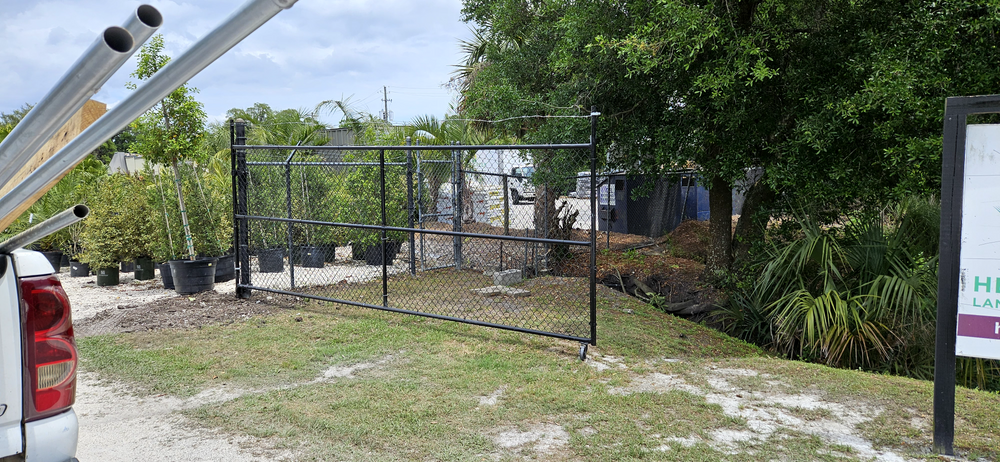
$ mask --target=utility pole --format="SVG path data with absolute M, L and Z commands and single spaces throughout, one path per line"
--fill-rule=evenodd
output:
M 387 86 L 383 86 L 384 95 L 383 100 L 384 104 L 383 119 L 387 124 L 389 122 L 390 116 L 388 108 L 388 104 L 391 100 L 388 99 L 387 94 Z

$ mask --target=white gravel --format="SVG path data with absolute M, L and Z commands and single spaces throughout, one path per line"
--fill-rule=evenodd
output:
M 137 305 L 154 301 L 159 299 L 177 296 L 176 292 L 163 289 L 162 284 L 156 279 L 149 281 L 135 281 L 132 275 L 121 274 L 119 286 L 98 287 L 96 283 L 96 276 L 92 275 L 88 277 L 69 277 L 69 273 L 65 271 L 60 274 L 60 280 L 69 298 L 74 321 L 78 321 L 92 317 L 98 313 L 107 309 L 115 309 L 119 306 Z
M 167 396 L 138 397 L 122 386 L 102 384 L 94 374 L 84 373 L 78 376 L 77 400 L 74 407 L 81 422 L 77 457 L 83 461 L 122 462 L 147 461 L 190 461 L 235 462 L 285 460 L 293 460 L 293 454 L 276 450 L 267 442 L 247 436 L 234 436 L 200 426 L 177 412 L 208 403 L 196 397 L 185 400 Z

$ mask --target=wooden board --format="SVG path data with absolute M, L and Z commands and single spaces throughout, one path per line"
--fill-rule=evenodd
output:
M 107 105 L 98 101 L 90 100 L 59 129 L 56 134 L 48 141 L 41 148 L 18 172 L 8 184 L 3 185 L 0 189 L 0 199 L 31 173 L 65 146 L 107 111 Z M 46 192 L 62 178 L 53 178 L 49 184 L 35 195 L 22 203 L 8 216 L 0 218 L 0 230 L 4 230 L 41 197 Z

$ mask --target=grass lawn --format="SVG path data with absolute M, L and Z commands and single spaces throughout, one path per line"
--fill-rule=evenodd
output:
M 80 338 L 81 368 L 133 386 L 137 393 L 190 397 L 206 391 L 225 390 L 239 398 L 207 403 L 185 413 L 207 426 L 272 440 L 295 453 L 296 460 L 733 460 L 868 460 L 896 455 L 930 459 L 932 383 L 782 360 L 704 327 L 659 312 L 602 286 L 598 294 L 598 343 L 585 362 L 578 361 L 578 343 L 306 300 L 300 308 L 229 325 Z M 1000 458 L 1000 395 L 961 389 L 957 392 L 956 447 L 965 458 Z

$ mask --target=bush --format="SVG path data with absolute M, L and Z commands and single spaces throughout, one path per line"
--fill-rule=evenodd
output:
M 141 256 L 148 256 L 152 251 L 152 236 L 154 229 L 151 221 L 152 213 L 146 198 L 144 182 L 137 178 L 117 174 L 103 177 L 95 185 L 91 198 L 91 213 L 85 221 L 86 225 L 81 234 L 82 244 L 85 250 L 80 256 L 80 260 L 89 264 L 92 269 L 113 268 L 123 261 L 129 261 Z
M 776 350 L 790 357 L 811 360 L 833 366 L 883 371 L 924 379 L 933 377 L 937 286 L 939 204 L 933 200 L 910 199 L 878 212 L 859 212 L 840 226 L 822 227 L 809 217 L 800 218 L 798 236 L 775 243 L 765 257 L 750 293 L 734 293 L 720 312 L 730 334 Z M 959 382 L 968 386 L 995 387 L 1000 375 L 995 361 L 959 360 Z

